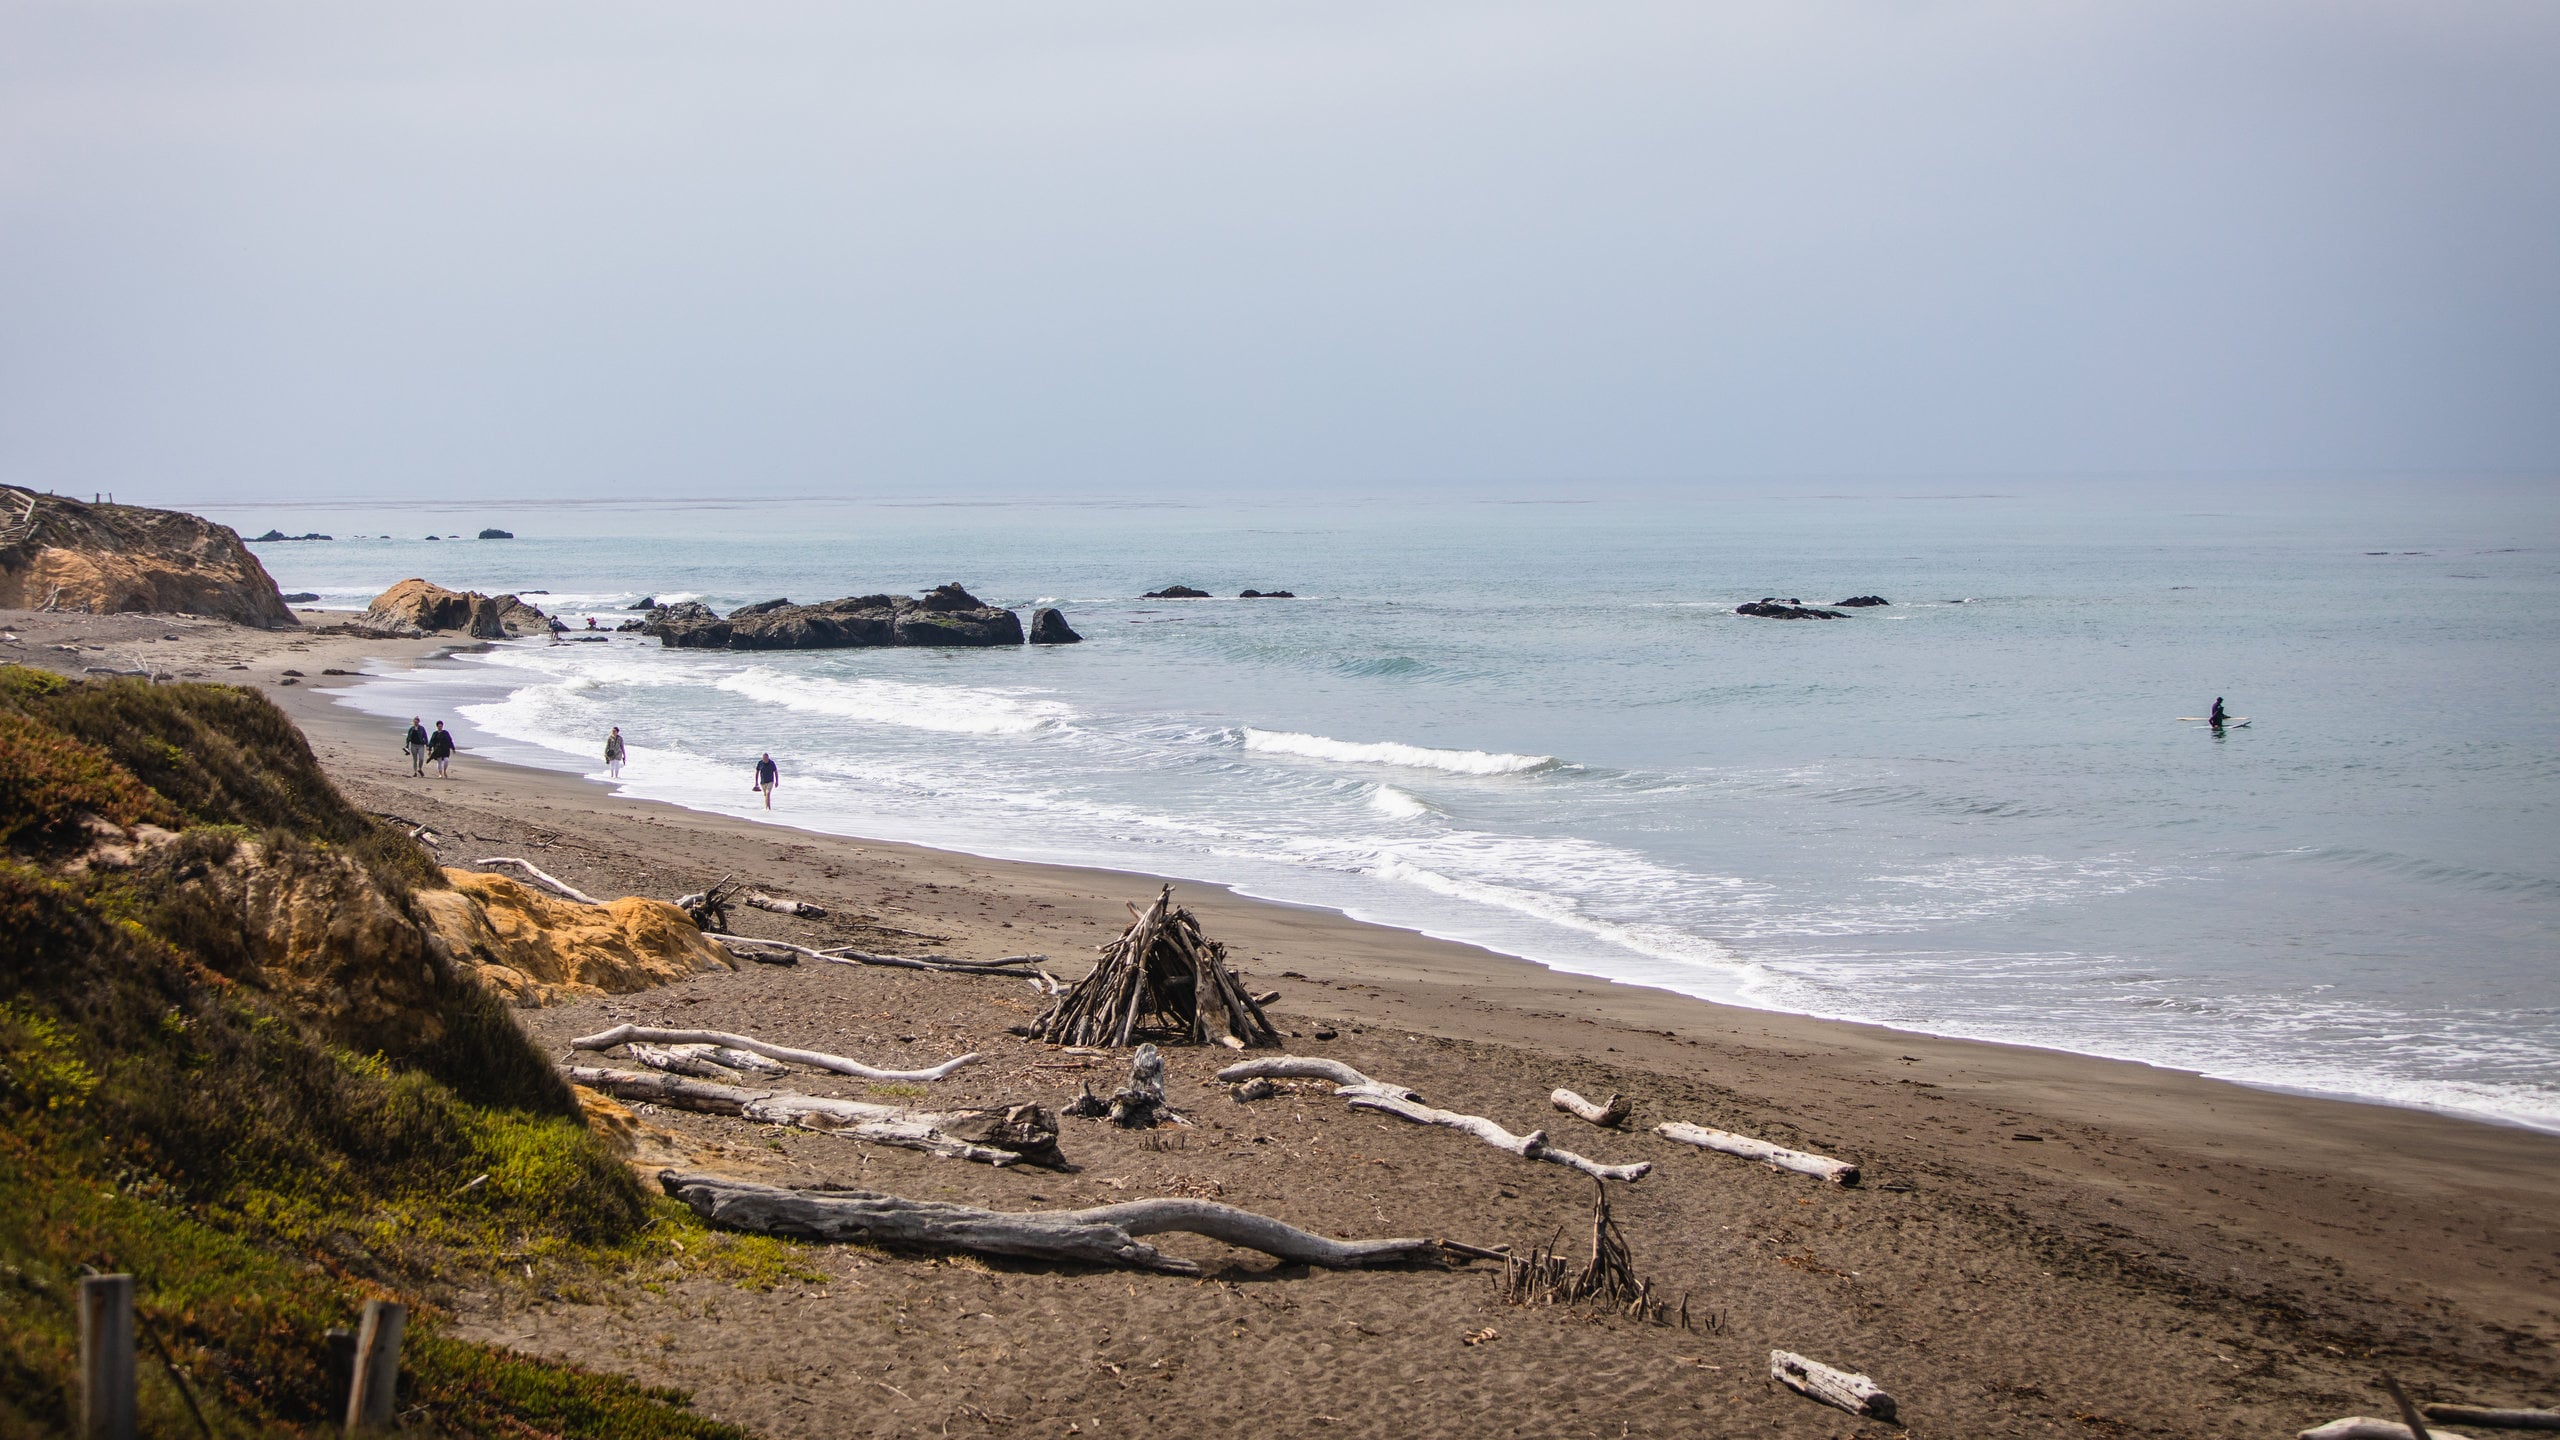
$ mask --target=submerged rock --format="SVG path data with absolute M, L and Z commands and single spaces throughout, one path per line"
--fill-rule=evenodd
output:
M 1239 592 L 1239 598 L 1245 599 L 1262 598 L 1296 598 L 1294 592 L 1285 590 L 1265 591 L 1247 589 Z
M 1888 606 L 1892 603 L 1883 597 L 1872 595 L 1861 595 L 1833 603 L 1840 608 L 1861 608 Z
M 191 613 L 268 629 L 295 628 L 298 624 L 270 576 L 234 530 L 193 515 L 136 506 L 92 504 L 0 486 L 0 608 L 94 613 Z
M 1736 607 L 1735 613 L 1751 617 L 1793 620 L 1808 619 L 1849 619 L 1843 612 L 1765 600 L 1760 602 L 1749 602 Z
M 292 592 L 280 595 L 280 600 L 289 605 L 305 604 L 314 602 L 320 598 L 316 592 Z
M 364 614 L 350 623 L 358 628 L 392 635 L 421 635 L 457 632 L 488 640 L 549 633 L 552 621 L 543 611 L 511 595 L 492 597 L 475 592 L 455 592 L 413 577 L 395 584 L 374 599 Z
M 1141 598 L 1156 599 L 1185 598 L 1211 598 L 1208 592 L 1190 586 L 1176 584 L 1157 591 L 1146 592 Z
M 1070 627 L 1060 611 L 1052 607 L 1040 607 L 1035 611 L 1028 637 L 1029 644 L 1066 644 L 1079 643 L 1082 637 Z

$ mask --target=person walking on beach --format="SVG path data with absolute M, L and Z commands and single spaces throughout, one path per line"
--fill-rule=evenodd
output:
M 415 717 L 405 733 L 403 750 L 413 761 L 413 776 L 424 776 L 427 757 L 428 735 L 420 717 Z
M 452 736 L 446 729 L 442 721 L 435 723 L 434 731 L 427 741 L 426 750 L 427 757 L 434 763 L 439 778 L 449 778 L 449 761 L 456 747 Z
M 604 757 L 610 778 L 618 779 L 626 756 L 626 746 L 618 726 L 613 726 L 606 740 L 604 750 Z
M 778 786 L 778 766 L 767 751 L 761 757 L 755 767 L 753 789 L 763 794 L 766 808 L 771 809 L 773 792 Z

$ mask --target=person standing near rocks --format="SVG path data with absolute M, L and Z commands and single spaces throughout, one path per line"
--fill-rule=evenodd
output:
M 767 751 L 760 758 L 755 767 L 753 789 L 763 794 L 766 809 L 772 807 L 772 794 L 778 786 L 778 766 Z
M 414 717 L 405 734 L 403 750 L 413 761 L 413 776 L 424 776 L 429 738 L 421 717 Z
M 434 763 L 439 778 L 449 778 L 449 761 L 456 747 L 452 736 L 446 729 L 443 722 L 438 721 L 426 745 L 427 758 Z
M 604 750 L 604 757 L 610 778 L 619 779 L 626 756 L 626 746 L 618 726 L 613 726 L 606 740 Z

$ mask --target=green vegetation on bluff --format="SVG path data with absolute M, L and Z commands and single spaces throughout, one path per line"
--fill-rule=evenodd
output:
M 216 1435 L 316 1432 L 332 1421 L 324 1335 L 374 1294 L 425 1302 L 407 1347 L 402 1402 L 410 1426 L 430 1434 L 736 1435 L 685 1410 L 683 1396 L 446 1337 L 431 1306 L 436 1282 L 478 1270 L 573 1292 L 586 1276 L 646 1258 L 752 1276 L 794 1272 L 786 1247 L 706 1235 L 682 1207 L 650 1196 L 580 1120 L 567 1092 L 493 999 L 434 958 L 404 908 L 410 889 L 443 882 L 410 842 L 346 805 L 286 718 L 253 692 L 218 686 L 68 682 L 14 665 L 0 668 L 0 1438 L 66 1433 L 76 1418 L 73 1286 L 84 1268 L 137 1275 L 146 1434 L 198 1434 L 175 1375 L 182 1374 Z

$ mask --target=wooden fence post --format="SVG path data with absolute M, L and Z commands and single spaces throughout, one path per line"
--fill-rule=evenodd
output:
M 373 1300 L 366 1302 L 356 1340 L 353 1372 L 346 1415 L 346 1431 L 350 1434 L 388 1428 L 395 1417 L 399 1353 L 405 1327 L 406 1307 L 396 1302 Z
M 84 1440 L 132 1440 L 136 1432 L 136 1335 L 133 1308 L 134 1281 L 130 1274 L 83 1277 L 78 1285 L 82 1388 L 80 1433 Z

